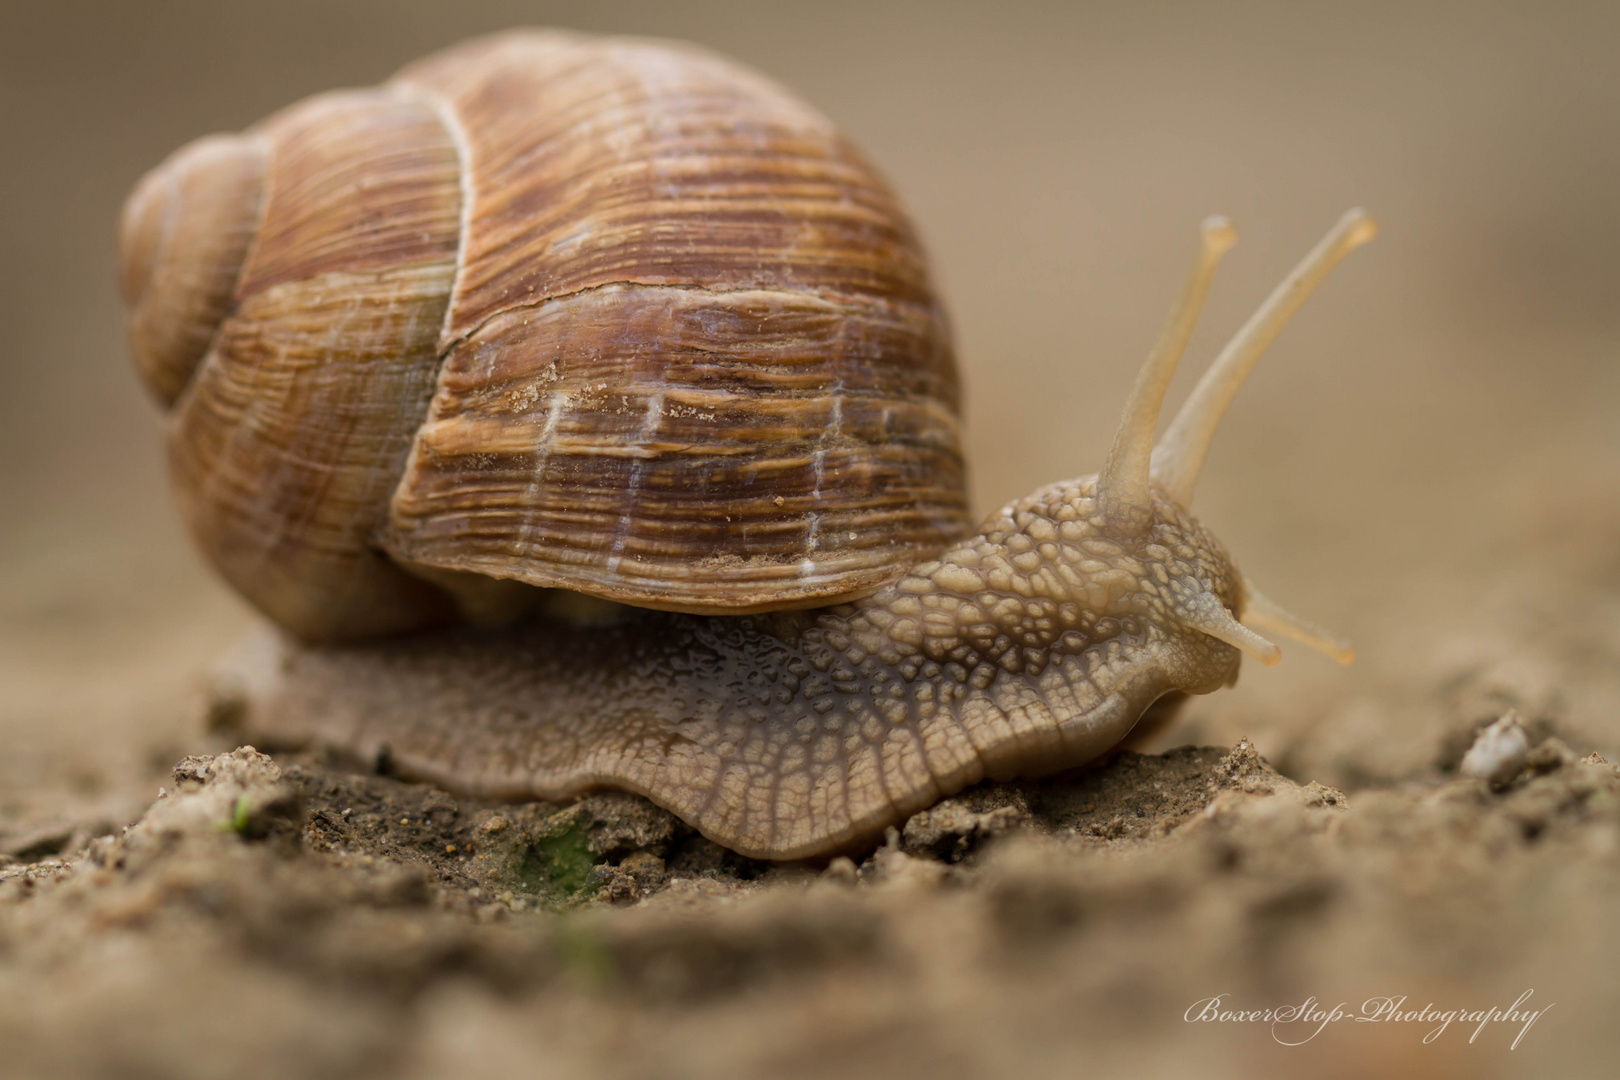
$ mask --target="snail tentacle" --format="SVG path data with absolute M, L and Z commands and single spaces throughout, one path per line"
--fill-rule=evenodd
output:
M 1244 581 L 1245 601 L 1242 613 L 1243 619 L 1257 627 L 1281 634 L 1309 647 L 1342 664 L 1352 663 L 1356 652 L 1349 641 L 1331 631 L 1290 613 L 1260 592 L 1250 582 Z
M 1202 223 L 1200 253 L 1156 345 L 1139 372 L 1125 405 L 1123 416 L 1098 481 L 1100 510 L 1114 531 L 1128 535 L 1140 534 L 1151 522 L 1150 464 L 1156 428 L 1163 400 L 1199 317 L 1219 259 L 1237 242 L 1237 232 L 1228 219 L 1213 215 Z
M 1218 599 L 1207 593 L 1196 593 L 1178 607 L 1178 614 L 1184 624 L 1237 648 L 1268 666 L 1273 666 L 1282 660 L 1280 648 L 1238 621 Z
M 1215 430 L 1236 393 L 1259 358 L 1303 302 L 1348 252 L 1376 236 L 1376 222 L 1360 208 L 1349 210 L 1268 297 L 1211 364 L 1153 451 L 1152 480 L 1182 506 L 1188 506 Z

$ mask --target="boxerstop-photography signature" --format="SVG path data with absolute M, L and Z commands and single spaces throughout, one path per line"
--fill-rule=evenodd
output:
M 1492 1006 L 1474 1009 L 1440 1007 L 1431 1002 L 1421 1007 L 1407 1008 L 1407 995 L 1366 998 L 1359 1010 L 1352 1010 L 1347 1002 L 1327 1006 L 1312 996 L 1300 1003 L 1253 1009 L 1238 1008 L 1229 1002 L 1230 994 L 1220 994 L 1197 1001 L 1186 1010 L 1183 1018 L 1190 1023 L 1255 1023 L 1269 1025 L 1273 1039 L 1284 1046 L 1296 1046 L 1311 1041 L 1330 1024 L 1348 1020 L 1357 1023 L 1401 1023 L 1427 1026 L 1421 1042 L 1428 1045 L 1437 1039 L 1454 1023 L 1462 1027 L 1474 1025 L 1467 1042 L 1474 1043 L 1490 1023 L 1520 1025 L 1509 1049 L 1516 1049 L 1534 1024 L 1555 1002 L 1533 1010 L 1527 1006 L 1534 990 L 1526 990 L 1508 1007 Z

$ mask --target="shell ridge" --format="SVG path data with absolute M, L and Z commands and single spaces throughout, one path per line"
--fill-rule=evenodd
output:
M 452 324 L 465 269 L 467 244 L 471 226 L 473 200 L 471 150 L 464 125 L 451 103 L 434 89 L 400 75 L 385 87 L 403 99 L 414 101 L 430 109 L 438 120 L 457 157 L 459 198 L 457 242 L 450 285 L 441 317 L 432 375 L 433 394 L 428 395 L 424 408 L 416 419 L 415 430 L 419 430 L 432 411 L 432 402 L 437 395 L 445 362 L 455 343 L 445 341 Z M 416 464 L 419 442 L 414 436 L 400 456 L 391 478 L 390 492 L 381 509 L 372 536 L 372 547 L 380 556 L 389 557 L 381 538 L 388 526 L 392 508 Z
M 616 278 L 521 301 L 492 311 L 440 346 L 439 359 L 442 363 L 449 355 L 485 330 L 493 322 L 516 312 L 538 311 L 553 303 L 564 302 L 598 292 L 616 289 L 670 290 L 702 293 L 719 297 L 755 293 L 812 298 L 826 302 L 830 307 L 839 308 L 852 302 L 876 305 L 871 294 L 855 291 L 809 288 L 784 282 L 730 285 L 642 280 L 633 278 Z M 934 308 L 901 300 L 889 298 L 879 302 L 886 305 L 912 307 L 921 312 L 932 312 Z M 699 351 L 704 351 L 701 346 L 693 345 Z
M 223 575 L 273 617 L 310 638 L 345 637 L 440 621 L 444 599 L 391 562 L 374 539 L 436 384 L 438 335 L 451 277 L 459 199 L 451 141 L 430 106 L 384 87 L 322 95 L 253 126 L 247 137 L 268 148 L 267 178 L 260 193 L 259 225 L 240 269 L 233 304 L 170 427 L 171 463 L 181 476 L 183 515 Z M 358 192 L 382 192 L 390 209 L 381 232 L 362 230 Z M 354 186 L 356 171 L 374 164 L 389 170 L 390 185 Z M 402 130 L 407 142 L 389 146 L 384 136 Z
M 234 317 L 241 304 L 241 288 L 259 247 L 261 226 L 270 202 L 270 192 L 273 181 L 275 148 L 273 142 L 261 132 L 251 131 L 242 133 L 260 154 L 264 165 L 263 179 L 258 188 L 256 204 L 253 215 L 254 226 L 233 280 L 229 303 L 224 317 L 215 326 L 202 360 L 197 367 L 211 355 L 227 321 Z M 194 377 L 188 381 L 187 389 L 196 381 Z
M 471 150 L 466 131 L 460 117 L 449 101 L 432 89 L 409 81 L 398 81 L 387 84 L 388 89 L 401 97 L 424 105 L 436 115 L 457 157 L 459 176 L 459 224 L 453 274 L 444 314 L 441 321 L 437 362 L 441 365 L 455 342 L 447 342 L 465 270 L 467 239 L 470 234 L 473 206 Z
M 805 557 L 800 567 L 800 577 L 814 576 L 821 567 L 817 559 L 822 512 L 819 508 L 825 479 L 825 459 L 828 445 L 838 439 L 842 432 L 845 383 L 844 359 L 846 351 L 844 347 L 847 320 L 840 320 L 837 337 L 828 353 L 827 366 L 831 375 L 831 402 L 828 422 L 822 432 L 813 460 L 815 483 L 811 496 L 813 506 L 809 513 L 804 545 Z

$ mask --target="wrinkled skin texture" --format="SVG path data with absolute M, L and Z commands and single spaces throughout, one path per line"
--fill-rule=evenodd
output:
M 748 855 L 780 859 L 823 855 L 869 843 L 887 826 L 983 778 L 1032 777 L 1083 764 L 1114 748 L 1155 700 L 1172 691 L 1207 693 L 1236 679 L 1239 651 L 1179 622 L 1185 601 L 1209 596 L 1241 615 L 1241 577 L 1217 541 L 1173 501 L 1155 499 L 1155 522 L 1143 537 L 1112 537 L 1098 516 L 1090 478 L 1047 487 L 1003 509 L 975 536 L 866 599 L 826 609 L 740 617 L 708 617 L 625 609 L 620 621 L 591 627 L 543 619 L 504 629 L 465 629 L 359 646 L 315 648 L 282 643 L 270 665 L 244 672 L 248 734 L 270 744 L 327 743 L 390 762 L 394 768 L 468 793 L 561 799 L 605 786 L 640 791 L 716 841 Z

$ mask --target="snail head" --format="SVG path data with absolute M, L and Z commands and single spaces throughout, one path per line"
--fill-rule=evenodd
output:
M 1376 224 L 1362 210 L 1350 210 L 1274 291 L 1217 357 L 1158 442 L 1153 441 L 1163 398 L 1195 324 L 1218 261 L 1237 239 L 1227 219 L 1212 217 L 1203 224 L 1201 249 L 1183 292 L 1157 344 L 1137 377 L 1108 457 L 1100 474 L 1049 486 L 1005 508 L 991 523 L 986 538 L 1001 547 L 1006 571 L 1050 579 L 1034 592 L 1071 599 L 1094 618 L 1118 621 L 1160 643 L 1157 653 L 1173 684 L 1195 693 L 1211 690 L 1235 680 L 1239 650 L 1270 666 L 1278 662 L 1282 651 L 1256 629 L 1287 636 L 1345 664 L 1354 657 L 1349 642 L 1279 608 L 1242 575 L 1217 539 L 1187 511 L 1203 461 L 1218 422 L 1259 356 L 1306 297 L 1347 252 L 1375 236 Z

